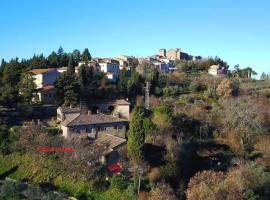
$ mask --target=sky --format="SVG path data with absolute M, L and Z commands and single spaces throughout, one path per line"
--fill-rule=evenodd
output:
M 0 0 L 0 57 L 8 60 L 15 57 L 28 58 L 36 54 L 48 55 L 62 46 L 67 53 L 77 49 L 82 50 L 88 47 L 93 57 L 112 57 L 122 54 L 138 56 L 147 56 L 156 54 L 159 48 L 181 48 L 184 52 L 205 57 L 212 56 L 218 56 L 229 63 L 231 70 L 236 63 L 243 67 L 252 67 L 260 74 L 264 71 L 270 73 L 270 0 L 265 0 L 135 0 Z

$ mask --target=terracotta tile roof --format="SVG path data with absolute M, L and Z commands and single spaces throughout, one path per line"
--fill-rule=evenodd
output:
M 125 119 L 123 119 L 111 116 L 112 115 L 108 115 L 101 113 L 97 113 L 99 114 L 80 114 L 75 118 L 65 125 L 67 126 L 71 126 L 88 125 L 101 124 L 114 123 L 123 122 L 127 123 L 128 121 Z
M 61 122 L 61 125 L 66 126 L 70 123 L 81 114 L 79 113 L 74 113 L 76 112 L 72 113 L 69 113 L 69 114 L 63 122 Z
M 34 69 L 30 71 L 31 73 L 36 74 L 41 74 L 46 73 L 50 71 L 55 70 L 51 68 L 52 69 Z

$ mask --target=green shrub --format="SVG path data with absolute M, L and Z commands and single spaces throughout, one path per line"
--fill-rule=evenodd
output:
M 253 160 L 257 158 L 262 156 L 262 153 L 258 151 L 252 151 L 252 152 L 248 154 L 248 158 L 252 160 Z
M 152 132 L 150 131 L 154 130 L 155 126 L 153 122 L 152 123 L 151 119 L 147 118 L 144 118 L 143 122 L 144 130 L 147 132 Z
M 59 133 L 59 129 L 54 127 L 50 127 L 46 129 L 46 133 L 47 132 L 49 136 L 54 136 L 58 134 Z
M 104 191 L 108 188 L 109 184 L 107 181 L 101 178 L 98 177 L 91 182 L 91 186 L 93 190 L 99 192 Z
M 111 179 L 110 180 L 110 186 L 111 188 L 115 188 L 120 190 L 124 190 L 128 187 L 129 183 L 125 178 L 124 176 L 120 175 L 113 175 Z

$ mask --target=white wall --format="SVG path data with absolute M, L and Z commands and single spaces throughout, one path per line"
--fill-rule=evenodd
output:
M 33 75 L 34 81 L 37 86 L 37 88 L 42 88 L 44 86 L 49 85 L 53 85 L 56 80 L 60 75 L 61 73 L 56 70 L 52 70 L 50 71 L 49 71 L 45 73 L 41 74 L 37 74 Z
M 116 112 L 120 113 L 120 117 L 122 117 L 126 119 L 129 119 L 129 107 L 131 106 L 127 105 L 117 105 L 115 109 L 115 113 Z
M 101 63 L 99 64 L 101 67 L 101 71 L 106 73 L 109 72 L 113 74 L 113 79 L 118 79 L 119 77 L 120 70 L 119 65 L 120 64 L 106 63 Z

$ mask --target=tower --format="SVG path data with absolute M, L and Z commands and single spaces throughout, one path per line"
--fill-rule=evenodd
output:
M 164 48 L 160 49 L 159 50 L 159 54 L 157 55 L 164 57 L 166 57 L 166 49 L 162 49 Z
M 180 48 L 176 48 L 176 59 L 179 60 L 181 59 L 181 49 Z

